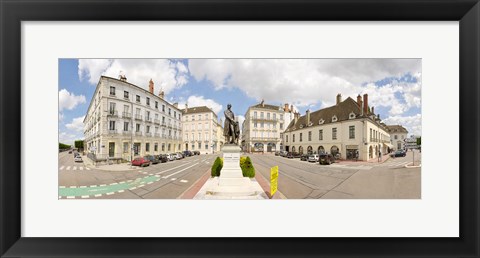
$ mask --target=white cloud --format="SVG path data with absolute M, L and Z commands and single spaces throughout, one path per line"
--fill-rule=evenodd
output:
M 64 114 L 61 112 L 59 112 L 59 119 L 58 117 L 59 122 L 63 121 L 64 117 Z
M 202 106 L 206 106 L 212 109 L 212 111 L 218 115 L 222 110 L 223 106 L 212 99 L 207 99 L 202 96 L 197 96 L 193 95 L 188 98 L 186 102 L 187 103 L 189 108 L 193 107 Z M 185 108 L 185 103 L 179 103 L 179 107 L 184 108 Z
M 273 101 L 285 103 L 292 103 L 298 106 L 303 107 L 320 102 L 324 106 L 334 103 L 336 94 L 341 93 L 345 98 L 349 96 L 354 97 L 358 94 L 364 92 L 365 88 L 361 83 L 374 82 L 389 77 L 399 77 L 409 73 L 415 76 L 419 76 L 421 72 L 421 59 L 291 59 L 287 60 L 282 59 L 193 59 L 188 61 L 191 75 L 198 81 L 207 80 L 214 84 L 215 89 L 230 88 L 238 88 L 243 91 L 249 96 L 258 100 L 265 99 L 266 102 Z M 412 104 L 417 100 L 411 99 Z
M 69 92 L 65 89 L 63 89 L 59 91 L 59 111 L 61 111 L 64 109 L 73 110 L 77 105 L 81 104 L 86 103 L 85 95 L 81 95 L 77 96 L 72 93 Z
M 101 59 L 79 59 L 78 72 L 80 79 L 88 78 L 89 84 L 96 85 L 101 75 L 117 78 L 121 72 L 127 77 L 127 81 L 147 90 L 151 78 L 155 83 L 155 94 L 159 93 L 161 88 L 167 94 L 176 88 L 179 88 L 188 83 L 188 69 L 184 64 L 179 61 L 164 59 L 115 59 L 111 60 Z
M 422 119 L 421 114 L 415 114 L 417 115 L 407 116 L 391 116 L 387 118 L 382 121 L 388 125 L 401 125 L 405 127 L 408 131 L 408 135 L 409 135 L 413 134 L 417 136 L 421 136 L 422 129 L 421 131 L 422 125 L 421 127 Z
M 70 145 L 74 145 L 74 141 L 83 139 L 83 136 L 74 134 L 73 133 L 65 132 L 59 132 L 59 142 L 62 143 Z
M 83 132 L 84 126 L 83 121 L 85 117 L 86 116 L 81 116 L 83 117 L 74 118 L 71 123 L 65 125 L 68 129 L 80 132 Z
M 240 129 L 241 130 L 243 130 L 243 123 L 245 119 L 246 118 L 242 115 L 236 115 L 237 118 L 239 123 Z

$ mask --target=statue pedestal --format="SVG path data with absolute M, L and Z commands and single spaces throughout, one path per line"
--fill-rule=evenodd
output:
M 194 198 L 195 199 L 268 199 L 268 197 L 256 180 L 243 176 L 240 166 L 240 156 L 241 149 L 238 145 L 232 144 L 226 144 L 222 147 L 223 157 L 223 166 L 219 177 L 210 178 L 200 190 Z

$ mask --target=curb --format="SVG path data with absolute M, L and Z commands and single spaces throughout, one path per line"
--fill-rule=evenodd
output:
M 179 199 L 193 199 L 203 186 L 210 177 L 210 169 L 207 169 L 205 173 L 194 183 L 178 197 L 176 198 Z

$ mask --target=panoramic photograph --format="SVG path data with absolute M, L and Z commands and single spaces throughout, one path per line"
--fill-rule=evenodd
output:
M 58 59 L 58 135 L 59 145 L 58 168 L 58 198 L 62 200 L 119 199 L 274 200 L 287 199 L 421 199 L 422 129 L 421 95 L 422 77 L 422 59 L 189 59 Z

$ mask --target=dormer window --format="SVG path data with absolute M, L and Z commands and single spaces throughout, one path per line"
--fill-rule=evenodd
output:
M 349 115 L 349 119 L 353 119 L 357 117 L 356 116 L 355 113 L 351 112 Z
M 303 124 L 302 125 L 301 123 L 300 128 L 303 128 Z
M 336 116 L 334 115 L 332 118 L 332 122 L 336 122 L 338 120 Z
M 308 126 L 312 126 L 314 124 L 311 122 L 309 122 Z
M 322 119 L 320 119 L 318 124 L 320 124 L 318 125 L 324 124 L 324 120 Z

